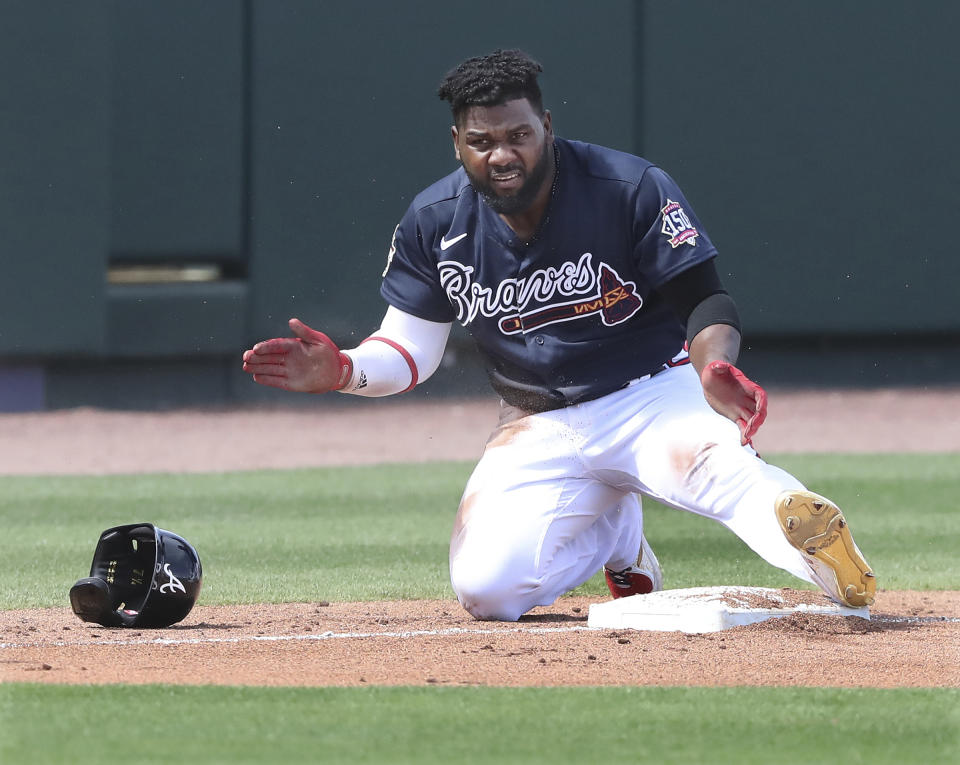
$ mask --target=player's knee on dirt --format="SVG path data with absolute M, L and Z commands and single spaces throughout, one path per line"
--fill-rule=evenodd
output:
M 460 603 L 471 615 L 480 620 L 516 621 L 530 607 L 523 605 L 529 598 L 531 588 L 490 567 L 468 566 L 451 562 L 451 583 Z

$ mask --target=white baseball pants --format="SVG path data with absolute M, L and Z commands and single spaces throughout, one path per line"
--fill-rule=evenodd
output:
M 450 572 L 453 589 L 464 608 L 478 619 L 515 620 L 535 606 L 551 605 L 559 596 L 585 582 L 605 565 L 617 571 L 636 562 L 642 538 L 641 494 L 673 507 L 713 519 L 725 525 L 766 561 L 808 582 L 812 581 L 799 552 L 789 544 L 774 515 L 774 499 L 784 490 L 805 488 L 792 475 L 759 459 L 752 448 L 741 446 L 738 426 L 707 405 L 694 367 L 686 365 L 667 370 L 597 400 L 549 412 L 517 417 L 518 411 L 507 406 L 465 488 L 451 537 Z

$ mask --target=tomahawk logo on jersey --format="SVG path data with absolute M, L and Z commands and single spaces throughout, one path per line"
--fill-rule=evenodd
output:
M 504 335 L 529 332 L 550 324 L 574 320 L 599 314 L 604 325 L 611 326 L 627 320 L 643 306 L 642 298 L 636 294 L 635 284 L 622 280 L 613 268 L 602 262 L 595 271 L 591 253 L 584 253 L 577 263 L 570 262 L 536 271 L 525 279 L 507 279 L 492 287 L 486 287 L 471 281 L 472 268 L 454 261 L 438 262 L 440 281 L 456 311 L 456 319 L 467 326 L 479 313 L 490 319 L 509 313 L 497 323 Z M 581 299 L 553 302 L 554 297 L 567 298 L 583 294 Z M 539 307 L 529 308 L 534 301 Z
M 499 323 L 500 329 L 505 334 L 513 334 L 517 332 L 529 332 L 550 324 L 578 319 L 598 313 L 604 325 L 611 326 L 627 320 L 642 307 L 643 301 L 634 291 L 635 284 L 623 282 L 613 269 L 602 263 L 599 268 L 598 288 L 599 295 L 584 300 L 552 305 L 548 307 L 528 312 L 519 316 L 502 319 Z

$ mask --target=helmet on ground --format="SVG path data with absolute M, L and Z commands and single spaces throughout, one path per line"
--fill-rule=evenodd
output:
M 193 546 L 177 534 L 161 529 L 150 522 L 111 527 L 102 533 L 95 551 L 89 577 L 77 581 L 70 591 L 70 600 L 73 611 L 81 620 L 100 624 L 107 627 L 166 627 L 182 620 L 192 610 L 202 586 L 202 569 L 199 557 Z

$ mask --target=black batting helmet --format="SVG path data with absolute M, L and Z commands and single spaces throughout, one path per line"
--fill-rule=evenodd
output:
M 95 551 L 89 577 L 77 581 L 70 591 L 70 600 L 73 611 L 81 620 L 100 624 L 107 627 L 165 627 L 184 619 L 194 606 L 202 585 L 202 569 L 199 557 L 193 546 L 182 537 L 147 522 L 110 528 L 102 533 Z

